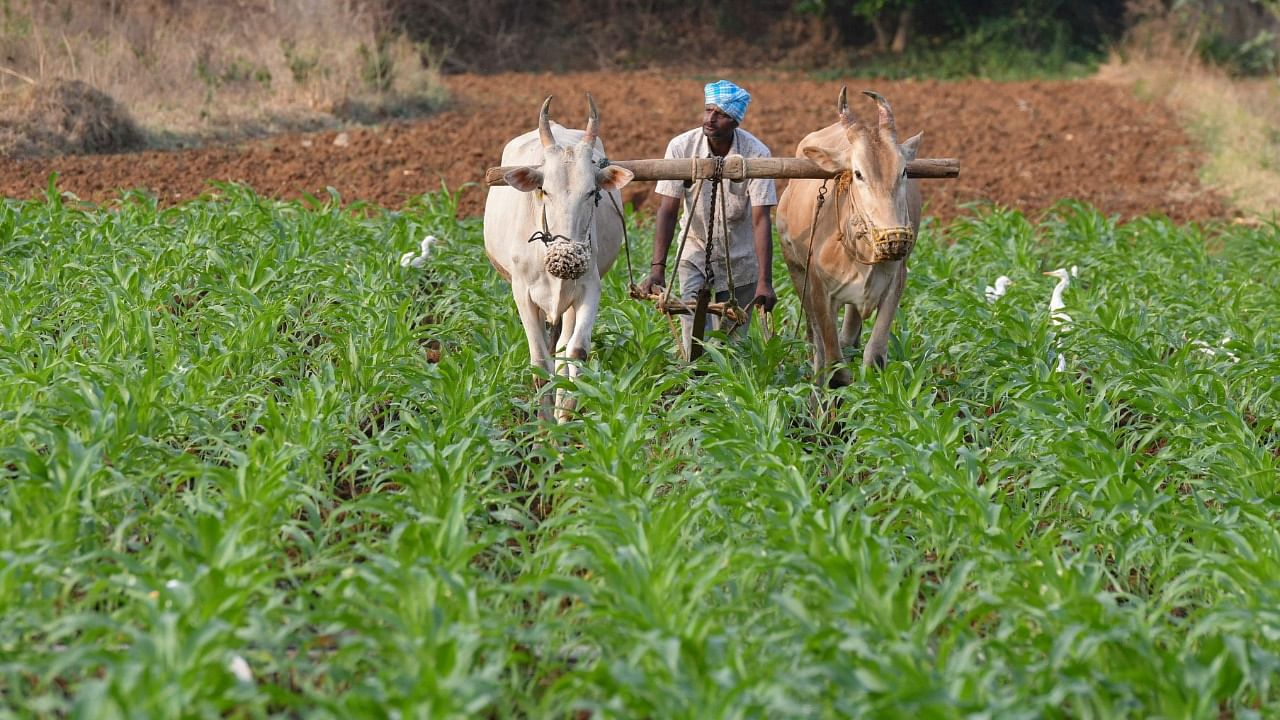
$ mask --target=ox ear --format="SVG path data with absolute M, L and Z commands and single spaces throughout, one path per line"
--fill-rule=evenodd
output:
M 915 160 L 918 155 L 920 145 L 924 132 L 920 132 L 910 138 L 900 145 L 907 161 Z
M 843 153 L 834 153 L 827 149 L 813 145 L 808 145 L 801 148 L 801 152 L 805 158 L 813 162 L 825 171 L 835 173 L 841 172 L 846 169 L 841 162 Z
M 604 190 L 609 191 L 618 190 L 625 186 L 635 177 L 632 171 L 616 165 L 610 165 L 597 171 L 596 176 L 599 187 Z
M 532 167 L 525 166 L 513 169 L 504 174 L 504 178 L 508 185 L 522 192 L 529 192 L 540 188 L 543 180 L 543 176 L 541 171 Z

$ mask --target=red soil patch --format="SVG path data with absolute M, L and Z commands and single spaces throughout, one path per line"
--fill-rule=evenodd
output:
M 50 172 L 60 172 L 60 187 L 86 200 L 105 201 L 117 197 L 121 188 L 147 187 L 168 204 L 208 192 L 207 180 L 230 180 L 248 184 L 264 195 L 288 198 L 334 186 L 346 201 L 363 200 L 398 207 L 409 195 L 481 182 L 486 167 L 498 164 L 505 141 L 533 127 L 544 96 L 554 94 L 553 117 L 574 128 L 586 123 L 585 92 L 591 91 L 601 109 L 602 137 L 616 159 L 661 158 L 669 137 L 700 123 L 704 78 L 674 77 L 659 72 L 593 73 L 464 75 L 447 78 L 455 101 L 453 109 L 419 121 L 351 130 L 346 146 L 335 145 L 336 132 L 280 136 L 235 147 L 108 155 L 0 160 L 0 189 L 6 196 L 35 197 L 42 193 Z M 1230 214 L 1221 200 L 1197 181 L 1198 153 L 1165 107 L 1136 99 L 1129 89 L 1096 81 L 996 83 L 989 82 L 867 81 L 854 79 L 850 91 L 874 87 L 892 102 L 902 137 L 925 130 L 922 156 L 961 158 L 959 179 L 923 181 L 927 212 L 944 221 L 957 215 L 960 203 L 989 200 L 1034 214 L 1063 198 L 1077 198 L 1126 217 L 1157 211 L 1180 221 L 1206 219 Z M 790 156 L 804 134 L 832 122 L 840 81 L 820 82 L 797 76 L 727 73 L 755 95 L 744 125 L 780 155 Z M 483 187 L 469 187 L 463 192 L 461 213 L 478 214 L 483 206 Z M 643 208 L 653 184 L 637 183 L 625 190 L 626 198 Z M 852 109 L 863 117 L 871 116 L 874 104 L 853 92 Z

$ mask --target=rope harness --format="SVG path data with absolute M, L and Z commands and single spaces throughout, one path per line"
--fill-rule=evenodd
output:
M 840 213 L 841 205 L 837 203 L 837 239 L 848 256 L 858 263 L 872 265 L 905 259 L 911 252 L 916 239 L 914 229 L 908 226 L 877 227 L 858 203 L 856 195 L 850 189 L 852 178 L 851 173 L 847 171 L 837 176 L 837 201 L 842 192 L 849 195 L 849 211 L 852 224 L 852 238 L 845 233 L 846 223 L 841 221 Z
M 691 158 L 691 180 L 696 180 L 690 205 L 686 211 L 686 220 L 670 279 L 660 300 L 659 307 L 667 316 L 677 345 L 684 355 L 682 337 L 667 307 L 667 302 L 674 284 L 689 233 L 694 224 L 693 220 L 704 182 L 708 179 L 712 182 L 710 192 L 703 263 L 706 280 L 696 295 L 692 321 L 691 343 L 686 356 L 687 361 L 697 359 L 702 353 L 702 337 L 705 330 L 707 309 L 710 305 L 715 282 L 715 270 L 712 262 L 717 215 L 719 211 L 721 236 L 725 249 L 724 256 L 728 298 L 719 311 L 722 316 L 737 324 L 744 324 L 749 317 L 737 306 L 730 254 L 728 222 L 724 194 L 721 190 L 721 184 L 724 178 L 725 157 L 713 155 L 708 156 L 715 160 L 715 167 L 710 178 L 696 178 L 696 158 Z
M 713 287 L 715 280 L 715 272 L 711 261 L 714 247 L 715 225 L 717 209 L 719 209 L 723 225 L 722 238 L 725 245 L 725 258 L 727 281 L 731 295 L 734 288 L 729 260 L 729 245 L 727 231 L 727 213 L 724 207 L 724 198 L 719 189 L 723 178 L 724 162 L 724 157 L 715 155 L 716 164 L 711 178 L 712 184 L 710 194 L 704 260 L 704 271 L 706 275 L 706 287 Z
M 750 321 L 750 305 L 744 310 L 737 303 L 730 251 L 730 238 L 725 192 L 720 186 L 726 178 L 726 157 L 709 153 L 706 159 L 714 160 L 714 169 L 709 177 L 698 177 L 698 156 L 690 157 L 690 176 L 684 187 L 692 187 L 691 198 L 685 210 L 685 222 L 669 277 L 660 294 L 650 295 L 641 292 L 635 281 L 630 255 L 629 238 L 624 222 L 624 237 L 630 294 L 634 299 L 656 299 L 660 311 L 666 316 L 677 348 L 685 359 L 696 359 L 701 352 L 701 340 L 708 312 L 719 315 L 738 326 Z M 706 282 L 697 294 L 692 308 L 688 302 L 672 302 L 671 296 L 706 180 L 711 180 L 712 186 L 709 193 L 703 266 Z M 710 303 L 716 279 L 716 271 L 713 261 L 717 220 L 724 249 L 725 276 L 729 293 L 725 303 Z M 693 342 L 687 352 L 683 345 L 681 333 L 673 314 L 693 313 Z M 761 319 L 762 335 L 767 342 L 775 334 L 770 314 L 762 305 L 755 307 Z M 736 176 L 727 179 L 741 181 L 747 179 L 747 162 L 744 158 L 738 166 Z M 608 161 L 600 161 L 603 168 Z
M 713 241 L 717 203 L 719 199 L 722 235 L 727 250 L 728 240 L 727 213 L 724 208 L 723 194 L 719 192 L 720 182 L 723 178 L 724 157 L 714 156 L 716 166 L 711 178 L 713 184 L 711 192 L 704 263 L 707 282 L 699 292 L 693 310 L 693 335 L 699 342 L 693 344 L 687 353 L 683 346 L 681 329 L 676 324 L 670 296 L 684 252 L 706 178 L 697 178 L 697 157 L 691 158 L 689 183 L 693 183 L 692 199 L 685 212 L 686 219 L 669 279 L 657 299 L 659 309 L 666 317 L 676 345 L 682 357 L 687 360 L 696 359 L 701 351 L 700 341 L 715 275 L 712 263 Z M 738 324 L 744 324 L 749 317 L 737 306 L 734 293 L 730 290 L 728 301 L 714 311 Z M 626 234 L 624 222 L 624 239 L 627 244 L 629 283 L 633 298 L 647 299 L 634 283 L 629 258 L 629 239 Z M 732 268 L 727 251 L 725 251 L 726 277 L 732 289 Z M 682 304 L 681 310 L 690 311 L 686 304 Z
M 814 245 L 813 239 L 818 217 L 826 199 L 828 180 L 824 179 L 819 189 L 811 222 L 808 243 L 808 248 L 805 266 L 805 276 L 801 298 L 801 311 L 797 316 L 795 335 L 799 335 L 799 325 L 802 319 L 808 317 L 807 306 L 807 291 L 809 286 L 810 268 Z

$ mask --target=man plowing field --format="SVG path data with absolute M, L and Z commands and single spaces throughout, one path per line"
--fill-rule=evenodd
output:
M 842 361 L 835 326 L 840 308 L 848 308 L 839 339 L 857 345 L 864 321 L 874 313 L 877 318 L 862 359 L 867 365 L 884 366 L 889 332 L 905 282 L 905 262 L 915 243 L 919 222 L 920 196 L 915 179 L 957 177 L 960 162 L 949 158 L 917 159 L 920 135 L 899 144 L 892 112 L 884 97 L 867 90 L 879 109 L 875 124 L 858 122 L 848 109 L 846 88 L 840 91 L 837 123 L 804 138 L 794 158 L 773 158 L 765 145 L 740 126 L 751 96 L 733 83 L 721 81 L 707 85 L 703 125 L 673 138 L 663 159 L 611 160 L 607 164 L 631 173 L 630 180 L 657 181 L 656 192 L 663 197 L 655 228 L 654 258 L 647 279 L 634 285 L 629 252 L 626 256 L 631 297 L 655 302 L 675 328 L 673 315 L 682 321 L 681 353 L 692 360 L 700 354 L 704 330 L 722 325 L 731 335 L 749 324 L 752 305 L 769 311 L 777 301 L 771 278 L 771 211 L 776 203 L 775 178 L 792 179 L 778 211 L 781 242 L 814 347 L 814 369 L 820 380 L 829 365 Z M 682 199 L 685 213 L 677 253 L 677 272 L 665 278 L 667 259 Z M 491 185 L 504 185 L 519 167 L 489 167 L 485 181 Z M 829 378 L 832 386 L 848 385 L 851 375 L 841 367 Z M 681 299 L 672 298 L 667 282 L 679 278 Z M 832 203 L 822 207 L 830 190 Z
M 676 262 L 682 300 L 693 302 L 704 288 L 722 303 L 730 300 L 730 292 L 738 307 L 749 309 L 753 303 L 771 311 L 777 299 L 772 282 L 771 210 L 778 202 L 773 178 L 751 178 L 737 181 L 720 180 L 708 184 L 669 179 L 657 182 L 655 192 L 662 197 L 656 220 L 653 257 L 649 277 L 639 285 L 645 295 L 666 285 L 667 258 L 674 236 L 677 215 L 683 204 L 682 245 Z M 749 92 L 728 81 L 723 80 L 704 86 L 705 104 L 702 125 L 676 136 L 669 143 L 664 159 L 703 158 L 723 158 L 732 154 L 748 158 L 769 158 L 770 150 L 752 134 L 740 127 L 751 99 Z M 693 317 L 681 314 L 682 345 L 686 353 L 693 353 L 691 337 L 703 334 L 704 327 L 695 332 L 694 323 L 707 321 L 712 329 L 718 328 L 718 317 Z M 742 325 L 726 319 L 725 330 L 733 335 Z M 745 313 L 745 322 L 750 323 L 750 313 Z

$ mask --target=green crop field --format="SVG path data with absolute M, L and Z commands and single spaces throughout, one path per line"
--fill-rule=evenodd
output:
M 58 196 L 0 205 L 0 715 L 98 717 L 858 717 L 1277 717 L 1280 703 L 1280 227 L 1179 226 L 1155 217 L 1122 224 L 1069 202 L 1043 219 L 985 207 L 948 226 L 925 225 L 884 372 L 855 371 L 855 384 L 837 392 L 815 389 L 795 329 L 796 296 L 779 264 L 780 335 L 711 347 L 697 374 L 674 360 L 668 326 L 652 308 L 626 298 L 622 259 L 609 277 L 588 370 L 572 389 L 583 399 L 579 418 L 558 426 L 530 420 L 532 373 L 509 290 L 484 259 L 478 219 L 453 220 L 455 196 L 433 193 L 397 213 L 323 198 L 279 203 L 229 185 L 215 195 L 165 210 L 138 194 L 107 210 Z M 1050 326 L 1046 269 L 1080 266 L 1066 296 L 1070 330 Z M 397 260 L 429 233 L 441 238 L 424 268 L 402 267 Z M 981 289 L 1002 273 L 1015 280 L 1007 296 L 988 304 Z M 633 218 L 633 253 L 645 259 L 652 229 Z M 1054 372 L 1054 345 L 1068 357 L 1066 372 Z

